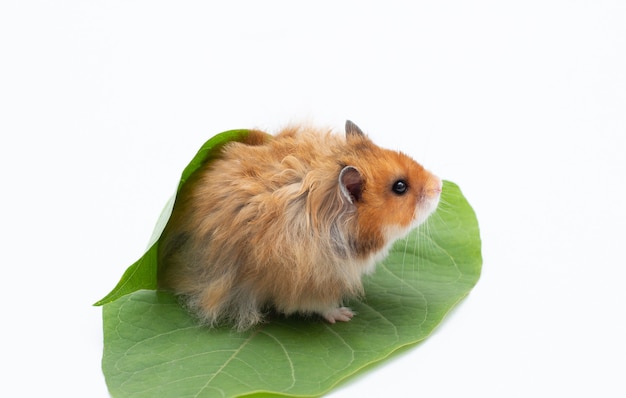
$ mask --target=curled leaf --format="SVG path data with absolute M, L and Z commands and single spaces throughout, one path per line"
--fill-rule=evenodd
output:
M 114 289 L 103 298 L 93 305 L 99 306 L 111 302 L 127 294 L 143 289 L 156 289 L 157 285 L 157 268 L 156 261 L 157 257 L 158 239 L 171 213 L 173 205 L 173 200 L 171 200 L 166 207 L 158 221 L 154 236 L 147 252 L 127 269 Z M 218 134 L 210 139 L 202 146 L 183 172 L 178 187 L 178 191 L 193 172 L 197 170 L 201 165 L 215 157 L 221 147 L 227 143 L 233 141 L 245 141 L 252 130 L 240 129 L 238 130 L 231 130 Z M 267 135 L 267 140 L 272 136 Z
M 460 300 L 467 295 L 479 279 L 482 261 L 478 224 L 474 212 L 457 185 L 445 180 L 440 207 L 427 222 L 396 243 L 387 258 L 379 264 L 375 273 L 365 279 L 365 299 L 348 304 L 359 314 L 349 322 L 330 325 L 316 318 L 277 317 L 246 333 L 237 333 L 228 328 L 208 329 L 198 325 L 170 294 L 153 290 L 156 266 L 155 245 L 127 271 L 117 288 L 103 300 L 104 345 L 103 370 L 110 393 L 115 397 L 233 397 L 254 394 L 288 396 L 319 396 L 368 365 L 382 360 L 398 349 L 424 340 Z

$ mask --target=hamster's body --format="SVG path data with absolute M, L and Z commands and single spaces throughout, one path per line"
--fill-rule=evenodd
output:
M 206 324 L 213 325 L 225 321 L 243 330 L 261 321 L 265 310 L 272 308 L 281 313 L 319 314 L 331 323 L 349 320 L 353 315 L 349 308 L 341 307 L 342 301 L 362 295 L 362 275 L 373 271 L 376 262 L 384 257 L 392 243 L 423 221 L 436 208 L 441 190 L 441 181 L 404 154 L 376 147 L 353 123 L 347 122 L 345 137 L 310 127 L 287 128 L 274 137 L 253 130 L 245 143 L 234 142 L 226 145 L 218 158 L 202 166 L 183 186 L 177 197 L 172 215 L 161 237 L 158 256 L 160 288 L 168 289 L 183 297 L 188 307 Z

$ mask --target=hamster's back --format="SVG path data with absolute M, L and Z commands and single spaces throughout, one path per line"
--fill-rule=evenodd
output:
M 186 298 L 187 303 L 206 323 L 213 324 L 223 319 L 234 322 L 242 329 L 259 321 L 264 307 L 271 304 L 280 312 L 319 312 L 322 308 L 341 301 L 344 296 L 354 296 L 361 292 L 360 267 L 349 251 L 349 237 L 342 225 L 348 225 L 353 214 L 338 188 L 336 177 L 341 167 L 338 161 L 348 148 L 344 137 L 310 128 L 296 127 L 286 129 L 274 138 L 260 144 L 230 143 L 223 148 L 220 156 L 195 172 L 179 192 L 172 215 L 163 233 L 159 248 L 159 287 L 172 290 Z M 343 263 L 339 273 L 336 264 Z

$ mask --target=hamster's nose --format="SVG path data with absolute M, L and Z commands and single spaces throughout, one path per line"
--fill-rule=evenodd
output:
M 432 196 L 436 196 L 442 193 L 442 180 L 437 177 L 433 176 L 433 178 L 431 182 L 427 188 L 428 193 Z

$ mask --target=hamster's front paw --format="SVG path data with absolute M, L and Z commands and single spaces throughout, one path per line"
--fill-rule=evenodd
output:
M 323 314 L 323 316 L 329 323 L 333 324 L 339 321 L 346 322 L 350 321 L 355 314 L 354 314 L 350 308 L 346 307 L 339 307 L 331 310 Z

